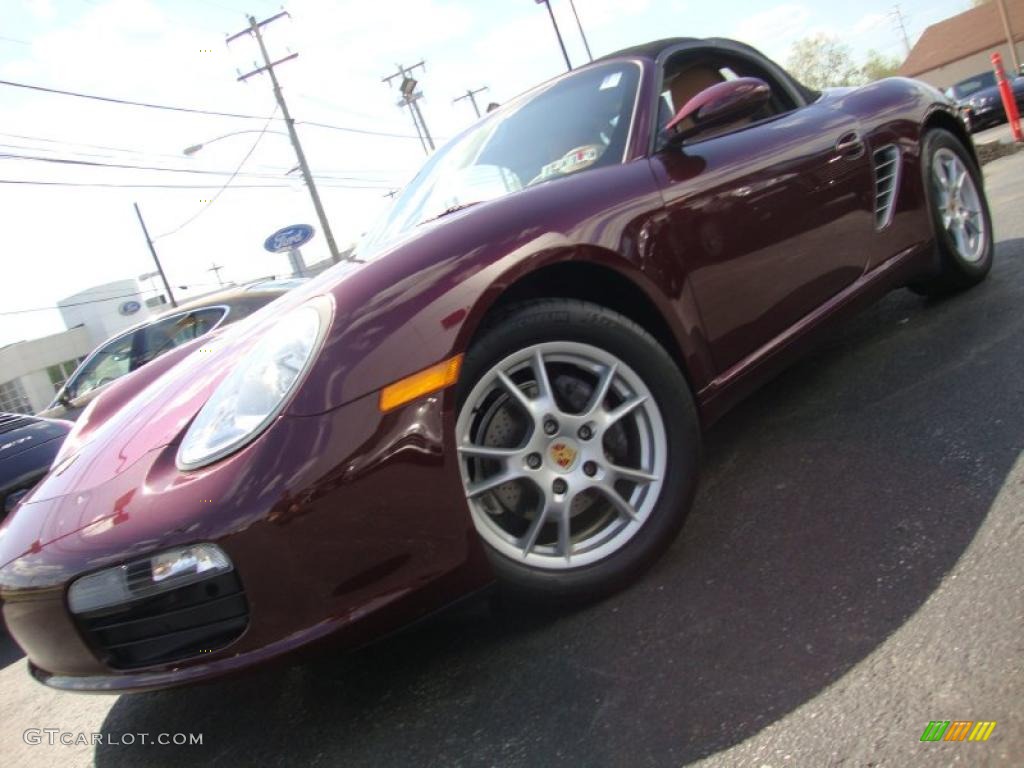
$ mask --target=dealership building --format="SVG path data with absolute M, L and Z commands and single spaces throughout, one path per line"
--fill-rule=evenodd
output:
M 135 280 L 122 280 L 94 287 L 61 300 L 57 305 L 67 330 L 39 338 L 16 342 L 0 348 L 0 412 L 34 413 L 46 408 L 62 385 L 81 361 L 97 346 L 112 336 L 148 318 L 154 308 L 159 309 L 164 301 L 162 295 L 146 297 L 153 291 L 143 291 Z
M 1024 0 L 1005 0 L 1007 15 L 1005 26 L 996 2 L 987 2 L 927 27 L 898 71 L 899 75 L 920 79 L 943 90 L 961 81 L 992 70 L 990 56 L 992 52 L 1001 52 L 1007 74 L 1011 74 L 1013 58 L 1008 42 L 1007 25 L 1019 61 L 1024 61 L 1024 47 L 1021 43 L 1024 32 Z

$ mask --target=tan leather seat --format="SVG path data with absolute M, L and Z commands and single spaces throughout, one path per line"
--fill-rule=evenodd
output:
M 689 100 L 708 87 L 726 81 L 719 71 L 710 67 L 701 65 L 693 65 L 677 73 L 670 81 L 669 88 L 672 99 L 674 112 L 678 112 Z

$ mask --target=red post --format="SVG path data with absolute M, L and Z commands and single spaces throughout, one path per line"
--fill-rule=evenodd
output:
M 1012 87 L 1006 77 L 1001 55 L 998 51 L 991 54 L 991 59 L 1007 118 L 1015 141 L 1020 143 L 1024 138 L 1021 128 L 1020 117 Z

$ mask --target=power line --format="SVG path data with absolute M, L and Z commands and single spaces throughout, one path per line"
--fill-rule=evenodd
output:
M 199 184 L 121 183 L 49 181 L 31 179 L 0 179 L 0 184 L 39 186 L 49 186 L 95 188 L 155 189 L 219 189 L 223 185 L 213 184 Z M 269 184 L 234 184 L 231 189 L 294 189 L 293 184 Z M 342 189 L 376 190 L 389 189 L 385 186 L 326 184 L 327 188 Z
M 143 290 L 130 293 L 99 299 L 94 299 L 85 301 L 45 307 L 31 308 L 16 310 L 1 311 L 0 315 L 11 315 L 22 314 L 45 311 L 58 310 L 65 308 L 92 304 L 118 300 L 143 295 Z
M 396 174 L 395 169 L 326 169 L 313 175 L 319 179 L 380 181 L 385 183 Z M 115 152 L 180 160 L 181 154 L 153 153 L 137 150 L 106 145 L 98 145 L 50 138 L 0 132 L 0 136 L 69 146 L 82 146 L 108 150 Z M 61 151 L 72 155 L 88 157 L 97 157 L 118 160 L 116 156 L 110 154 L 83 152 L 65 148 L 60 150 L 28 145 L 0 143 L 0 147 L 55 153 Z M 257 167 L 285 173 L 290 169 L 278 166 L 262 165 Z M 203 172 L 229 175 L 231 172 L 207 170 Z M 164 167 L 146 167 L 145 170 L 164 170 Z M 366 176 L 384 176 L 388 178 L 370 179 Z M 360 176 L 346 176 L 338 174 L 363 174 Z
M 5 80 L 0 80 L 0 85 L 4 85 L 36 91 L 87 99 L 122 105 L 213 116 L 241 119 L 267 119 L 263 116 L 225 112 L 195 108 L 157 104 L 96 95 Z
M 128 148 L 71 141 L 46 137 L 0 132 L 0 136 L 38 142 L 49 143 L 91 148 L 137 155 L 180 159 L 180 155 L 165 153 L 158 153 Z
M 53 163 L 65 165 L 76 165 L 94 167 L 179 173 L 210 175 L 233 176 L 233 172 L 199 169 L 176 168 L 118 163 L 111 163 L 65 158 L 45 157 L 7 153 L 0 153 L 0 159 L 10 159 Z M 279 177 L 268 174 L 250 174 L 258 178 L 267 178 L 271 179 Z
M 126 106 L 130 106 L 185 113 L 237 119 L 266 120 L 267 116 L 209 110 L 171 105 L 165 105 L 97 95 L 6 80 L 0 80 L 0 85 L 21 88 L 35 91 L 86 99 Z M 313 121 L 295 121 L 299 124 L 352 133 L 393 138 L 419 138 L 416 136 L 348 127 Z M 284 118 L 274 118 L 280 120 Z
M 273 114 L 267 120 L 259 134 L 251 146 L 236 167 L 232 175 L 227 179 L 223 185 L 202 208 L 175 228 L 154 238 L 158 240 L 176 233 L 200 216 L 200 215 L 211 207 L 232 182 L 255 150 L 265 134 L 273 118 Z
M 238 171 L 226 171 L 207 169 L 174 168 L 163 166 L 154 166 L 120 163 L 112 163 L 65 158 L 47 157 L 9 153 L 0 153 L 0 159 L 8 159 L 82 166 L 119 169 L 124 170 L 139 170 L 161 172 L 199 174 L 203 175 L 238 176 Z M 387 183 L 388 179 L 383 179 L 348 176 L 326 175 L 316 174 L 315 178 L 333 181 L 359 181 Z M 282 178 L 281 174 L 246 173 L 241 175 L 247 178 L 275 180 Z M 26 149 L 35 149 L 28 146 Z

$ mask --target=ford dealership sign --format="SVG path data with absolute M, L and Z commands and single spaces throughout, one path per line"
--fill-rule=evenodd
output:
M 138 312 L 141 308 L 141 304 L 140 301 L 130 300 L 122 303 L 119 307 L 119 313 L 124 316 L 129 316 Z
M 274 252 L 285 252 L 303 245 L 313 238 L 315 230 L 312 226 L 304 224 L 299 224 L 286 227 L 279 230 L 266 239 L 264 246 L 267 251 Z

